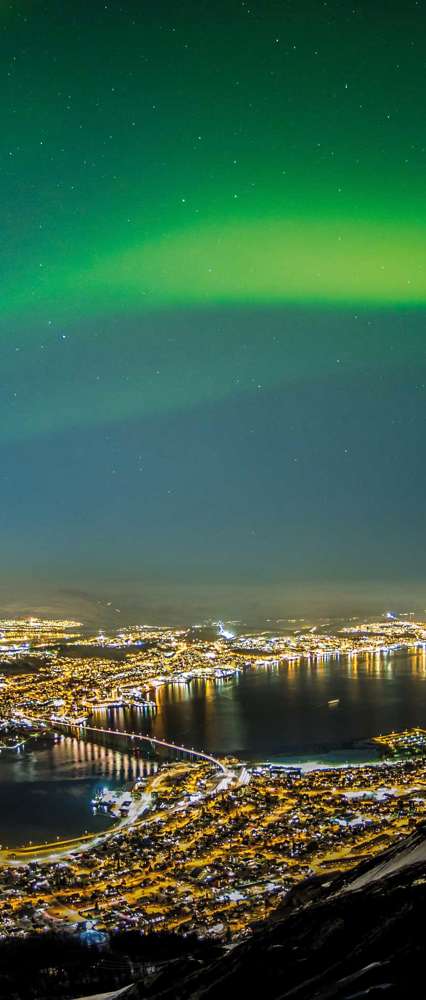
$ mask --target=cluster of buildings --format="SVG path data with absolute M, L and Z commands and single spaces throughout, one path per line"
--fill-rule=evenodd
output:
M 120 929 L 190 931 L 227 940 L 248 934 L 252 925 L 273 910 L 296 883 L 310 875 L 348 868 L 408 833 L 426 814 L 426 734 L 420 729 L 379 738 L 387 750 L 406 755 L 376 764 L 312 770 L 264 765 L 246 767 L 238 761 L 195 757 L 166 764 L 126 791 L 120 825 L 97 835 L 57 845 L 42 845 L 0 852 L 0 935 L 50 927 L 94 929 L 100 933 Z M 0 677 L 0 739 L 11 748 L 13 740 L 70 727 L 81 737 L 97 709 L 113 705 L 155 705 L 157 687 L 166 683 L 187 684 L 195 677 L 225 678 L 236 671 L 299 658 L 341 654 L 372 654 L 400 646 L 417 646 L 426 643 L 426 629 L 420 623 L 390 619 L 377 623 L 352 623 L 337 633 L 299 626 L 274 636 L 269 632 L 236 635 L 222 625 L 216 630 L 133 627 L 109 634 L 84 634 L 78 622 L 0 621 L 1 656 L 6 666 Z M 40 659 L 30 670 L 19 670 L 19 659 L 28 652 Z
M 314 659 L 340 654 L 374 656 L 397 648 L 426 646 L 426 628 L 424 623 L 390 618 L 374 623 L 355 622 L 337 631 L 326 631 L 322 628 L 293 626 L 275 635 L 271 632 L 243 633 L 237 635 L 222 625 L 216 629 L 173 629 L 140 625 L 111 632 L 84 633 L 80 623 L 72 621 L 47 621 L 32 618 L 24 620 L 0 620 L 0 723 L 48 725 L 62 719 L 78 724 L 87 722 L 96 709 L 112 706 L 155 705 L 155 690 L 164 683 L 186 684 L 198 677 L 218 680 L 231 676 L 241 670 L 272 666 L 305 658 Z M 18 665 L 30 656 L 32 669 L 21 671 Z M 16 670 L 9 670 L 11 661 L 15 662 Z
M 268 656 L 279 661 L 295 659 L 346 655 L 350 656 L 378 654 L 393 651 L 398 648 L 413 648 L 426 645 L 426 623 L 416 621 L 411 618 L 397 618 L 391 615 L 378 622 L 368 622 L 352 619 L 350 624 L 331 630 L 326 626 L 303 626 L 299 623 L 290 630 L 275 635 L 269 631 L 240 635 L 236 641 L 238 651 L 255 657 L 259 655 L 261 663 Z
M 387 755 L 410 756 L 420 755 L 424 756 L 426 753 L 426 730 L 419 727 L 414 728 L 400 732 L 394 732 L 383 735 L 375 736 L 373 740 Z
M 62 619 L 40 619 L 32 616 L 27 618 L 7 619 L 0 619 L 0 660 L 7 664 L 12 662 L 18 658 L 27 655 L 29 651 L 36 657 L 40 648 L 44 648 L 47 644 L 68 641 L 79 637 L 82 626 L 78 621 Z
M 236 760 L 225 761 L 229 781 L 206 763 L 177 762 L 165 765 L 132 794 L 149 796 L 150 808 L 131 825 L 96 838 L 69 846 L 9 852 L 0 869 L 0 935 L 52 927 L 78 930 L 92 928 L 102 932 L 124 929 L 192 931 L 226 940 L 246 936 L 253 924 L 273 910 L 296 883 L 310 875 L 346 869 L 410 832 L 426 814 L 426 769 L 422 760 L 418 759 L 304 772 L 296 768 L 242 767 Z

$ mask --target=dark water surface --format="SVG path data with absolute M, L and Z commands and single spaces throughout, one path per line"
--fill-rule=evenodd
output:
M 223 681 L 194 681 L 190 684 L 172 684 L 157 689 L 158 713 L 139 710 L 110 710 L 96 714 L 95 724 L 125 731 L 137 731 L 215 753 L 235 753 L 251 760 L 313 759 L 330 763 L 372 759 L 373 753 L 357 745 L 377 734 L 417 725 L 426 727 L 426 651 L 421 649 L 415 652 L 347 659 L 333 657 L 314 662 L 303 661 L 272 668 L 253 668 Z M 3 752 L 0 757 L 0 842 L 10 846 L 32 840 L 37 842 L 104 828 L 109 818 L 92 815 L 90 799 L 101 785 L 122 785 L 157 765 L 142 758 L 119 737 L 113 738 L 110 747 L 67 738 L 49 749 L 17 755 Z M 339 704 L 333 707 L 327 703 L 338 698 Z
M 49 842 L 57 838 L 72 838 L 86 832 L 98 832 L 112 825 L 112 820 L 107 814 L 94 814 L 91 804 L 95 792 L 104 787 L 120 787 L 156 769 L 157 764 L 118 749 L 90 743 L 70 737 L 63 737 L 59 743 L 47 749 L 25 751 L 20 753 L 3 751 L 0 758 L 0 844 L 6 848 L 24 844 Z
M 196 680 L 189 684 L 171 684 L 157 690 L 158 713 L 150 718 L 142 715 L 138 710 L 110 710 L 97 715 L 98 723 L 124 730 L 150 732 L 155 736 L 169 738 L 186 745 L 219 753 L 236 753 L 248 759 L 267 759 L 279 755 L 306 755 L 332 751 L 370 738 L 374 735 L 417 725 L 426 727 L 426 650 L 420 649 L 412 653 L 401 651 L 397 654 L 354 658 L 332 657 L 318 661 L 295 662 L 272 668 L 251 668 L 237 677 L 215 682 Z M 337 699 L 340 703 L 333 707 L 328 703 Z

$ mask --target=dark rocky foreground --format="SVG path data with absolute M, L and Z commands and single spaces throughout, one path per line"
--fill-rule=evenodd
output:
M 409 838 L 343 876 L 314 879 L 297 887 L 274 917 L 258 927 L 246 942 L 224 949 L 178 935 L 152 935 L 143 937 L 135 932 L 116 935 L 106 949 L 91 948 L 77 940 L 46 935 L 0 943 L 0 996 L 6 1000 L 49 1000 L 55 998 L 87 997 L 133 985 L 132 996 L 151 1000 L 221 1000 L 241 996 L 263 1000 L 381 1000 L 426 996 L 424 978 L 426 893 L 426 825 L 421 826 Z
M 299 887 L 273 919 L 258 928 L 250 940 L 228 951 L 225 955 L 197 970 L 173 975 L 172 969 L 167 970 L 142 995 L 160 1000 L 220 1000 L 237 995 L 264 1000 L 320 1000 L 345 1000 L 426 996 L 425 971 L 426 857 L 426 827 L 422 826 L 408 839 L 369 862 L 365 862 L 347 875 L 321 881 L 314 880 Z

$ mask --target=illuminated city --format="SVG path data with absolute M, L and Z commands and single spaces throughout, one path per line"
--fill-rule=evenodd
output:
M 426 462 L 426 272 L 425 125 L 426 1 L 333 0 L 9 0 L 0 6 L 1 135 L 0 494 L 0 1000 L 252 1000 L 407 1000 L 421 995 L 425 961 L 426 855 Z
M 242 672 L 265 671 L 283 661 L 295 670 L 310 659 L 319 665 L 327 657 L 344 657 L 349 664 L 413 649 L 425 654 L 426 622 L 386 616 L 381 621 L 352 623 L 332 631 L 292 622 L 277 635 L 268 631 L 245 633 L 219 623 L 203 628 L 173 629 L 143 625 L 93 634 L 76 621 L 10 620 L 1 621 L 3 672 L 0 691 L 2 751 L 20 755 L 41 741 L 57 740 L 66 748 L 94 743 L 98 755 L 108 756 L 108 746 L 132 747 L 135 762 L 152 759 L 147 769 L 115 789 L 100 788 L 92 802 L 93 811 L 108 815 L 110 825 L 102 832 L 1 848 L 1 933 L 52 927 L 74 931 L 85 923 L 101 931 L 124 929 L 183 931 L 222 940 L 243 938 L 254 924 L 277 908 L 295 884 L 316 874 L 347 870 L 408 834 L 426 817 L 426 740 L 424 730 L 370 736 L 384 754 L 369 763 L 330 767 L 245 762 L 236 757 L 219 756 L 149 733 L 147 723 L 161 707 L 161 690 L 183 684 L 188 691 L 198 679 L 215 685 L 233 681 Z M 142 723 L 134 733 L 98 724 L 99 713 L 120 708 L 136 710 Z M 31 671 L 8 674 L 8 665 L 20 665 L 28 658 Z

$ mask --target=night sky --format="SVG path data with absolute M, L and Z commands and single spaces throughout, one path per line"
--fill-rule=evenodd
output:
M 20 0 L 1 4 L 1 279 L 0 345 L 1 609 L 107 613 L 118 620 L 192 620 L 205 615 L 246 618 L 426 605 L 425 568 L 426 219 L 425 198 L 426 12 L 424 2 L 314 0 L 139 0 L 135 3 Z

